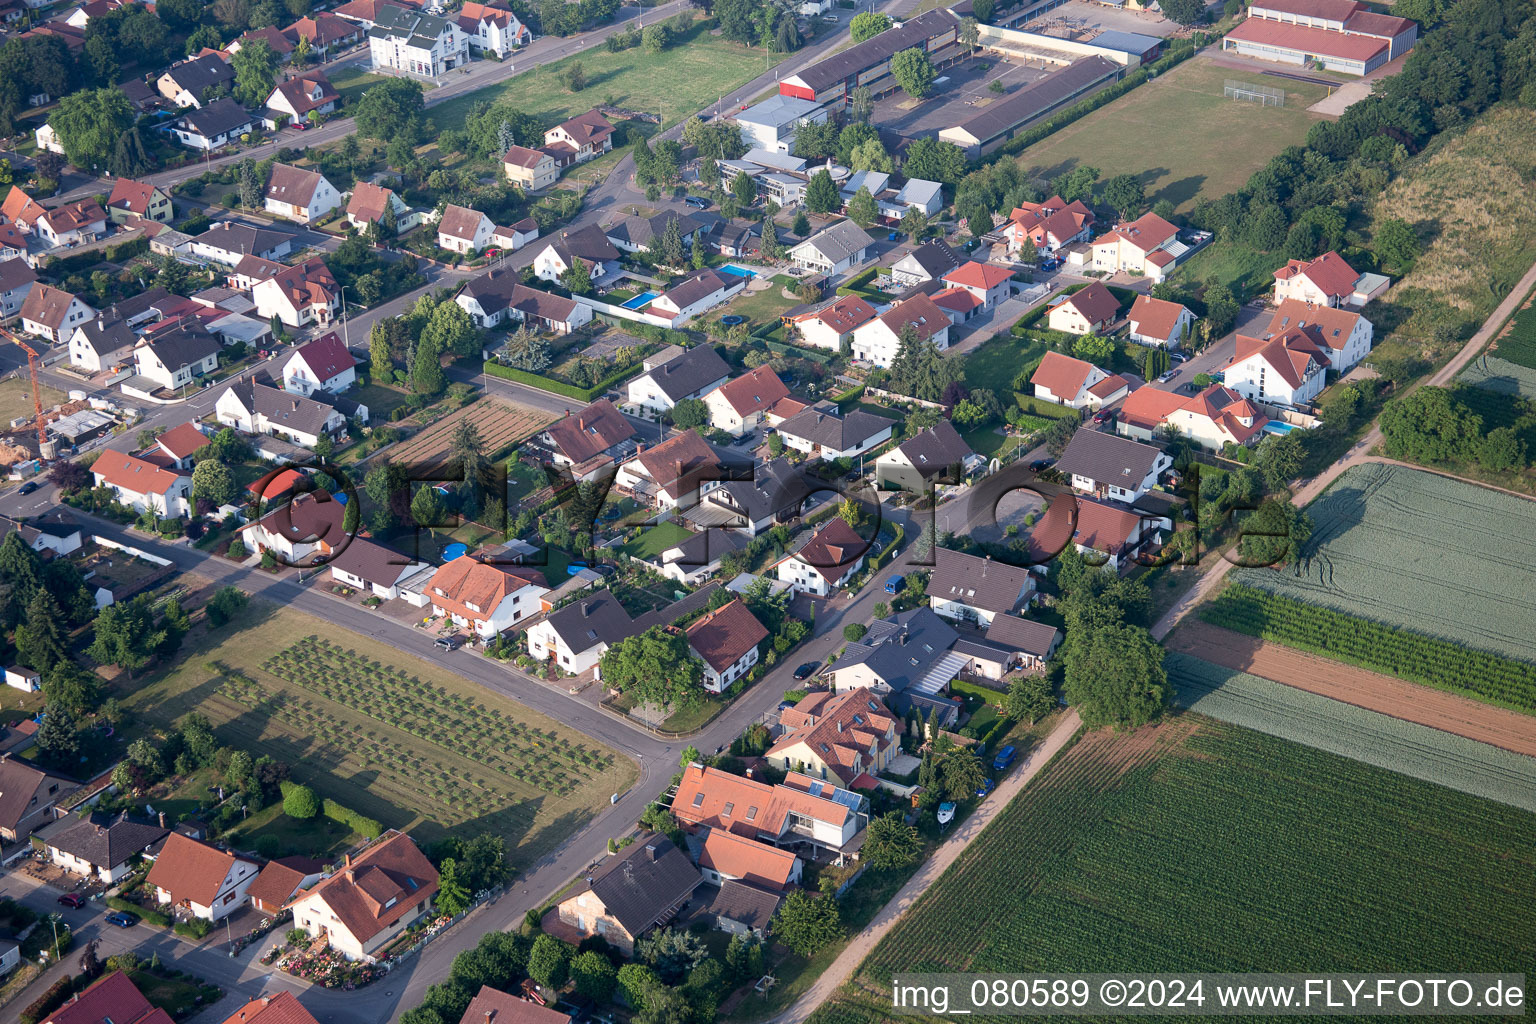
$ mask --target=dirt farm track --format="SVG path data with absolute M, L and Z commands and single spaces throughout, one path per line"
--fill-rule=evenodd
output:
M 1268 642 L 1191 618 L 1181 623 L 1167 641 L 1169 648 L 1218 665 L 1244 672 L 1376 712 L 1469 738 L 1524 755 L 1536 757 L 1536 718 Z

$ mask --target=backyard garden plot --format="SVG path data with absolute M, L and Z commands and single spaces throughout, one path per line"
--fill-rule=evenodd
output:
M 1058 759 L 999 815 L 889 933 L 861 967 L 857 982 L 877 994 L 895 972 L 1240 971 L 1261 963 L 1267 970 L 1376 970 L 1497 970 L 1531 962 L 1536 953 L 1535 913 L 1536 815 L 1256 732 L 1190 716 L 1153 729 L 1089 734 Z M 842 1020 L 834 1010 L 812 1021 Z
M 1184 654 L 1169 652 L 1164 663 L 1181 705 L 1205 715 L 1467 793 L 1536 812 L 1536 760 L 1457 735 L 1371 711 Z
M 326 624 L 290 610 L 253 605 L 261 621 L 218 638 L 206 638 L 181 666 L 127 698 L 136 712 L 164 727 L 194 709 L 208 716 L 223 741 L 255 753 L 270 753 L 321 794 L 394 827 L 411 828 L 430 840 L 442 835 L 490 832 L 506 837 L 515 863 L 529 864 L 550 850 L 617 791 L 623 792 L 636 778 L 633 765 L 585 736 L 426 663 L 389 650 L 360 636 L 336 643 L 319 638 Z
M 1240 570 L 1236 578 L 1251 586 L 1427 635 L 1517 658 L 1536 660 L 1536 503 L 1421 471 L 1376 463 L 1350 468 L 1308 510 L 1316 527 L 1298 568 Z
M 434 466 L 446 460 L 455 431 L 460 421 L 466 419 L 474 423 L 484 444 L 484 455 L 495 457 L 541 430 L 556 418 L 548 412 L 499 399 L 483 399 L 443 418 L 418 434 L 389 448 L 388 455 L 390 462 L 419 466 Z

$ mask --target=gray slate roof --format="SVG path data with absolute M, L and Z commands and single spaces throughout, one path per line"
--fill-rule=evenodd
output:
M 1113 434 L 1082 428 L 1075 433 L 1055 467 L 1061 474 L 1082 476 L 1101 484 L 1134 488 L 1147 476 L 1162 453 L 1161 449 Z
M 987 106 L 978 114 L 958 126 L 981 144 L 1051 110 L 1099 80 L 1112 78 L 1125 70 L 1121 66 L 1101 56 L 1091 56 L 1080 60 Z
M 213 246 L 235 254 L 248 254 L 265 258 L 267 254 L 274 251 L 284 243 L 293 241 L 289 233 L 256 227 L 238 222 L 225 221 L 213 224 L 206 230 L 192 239 L 197 244 Z
M 704 344 L 688 349 L 681 354 L 647 372 L 662 393 L 675 402 L 713 382 L 730 376 L 730 369 L 712 345 Z
M 605 236 L 612 240 L 645 249 L 664 236 L 669 221 L 677 220 L 680 233 L 684 239 L 704 226 L 689 214 L 665 211 L 648 218 L 635 216 L 629 216 L 605 229 Z
M 851 448 L 895 425 L 898 421 L 856 409 L 841 418 L 818 406 L 803 410 L 782 422 L 778 428 L 780 433 L 802 438 L 824 447 L 840 451 Z
M 959 637 L 959 633 L 926 605 L 873 623 L 862 641 L 847 644 L 842 655 L 831 667 L 831 671 L 857 664 L 865 664 L 894 692 L 900 692 L 924 677 L 949 651 Z
M 222 345 L 212 334 L 200 327 L 187 325 L 185 322 L 152 335 L 146 346 L 171 371 L 199 362 L 211 355 L 215 355 L 222 350 Z
M 973 452 L 949 421 L 941 420 L 938 424 L 904 441 L 898 448 L 924 477 L 937 474 L 951 466 L 961 464 Z
M 903 23 L 900 28 L 891 28 L 871 38 L 832 55 L 792 76 L 818 92 L 885 61 L 900 51 L 925 44 L 928 39 L 957 25 L 959 19 L 947 10 L 939 9 L 924 13 Z
M 323 431 L 325 423 L 333 411 L 340 411 L 344 416 L 353 414 L 357 408 L 357 403 L 318 390 L 309 398 L 290 393 L 275 385 L 266 377 L 252 374 L 230 384 L 228 390 L 234 392 L 246 409 L 302 433 L 317 434 Z
M 735 879 L 723 881 L 719 891 L 707 909 L 707 913 L 742 924 L 750 928 L 761 931 L 767 930 L 780 902 L 780 896 Z
M 181 118 L 185 124 L 202 136 L 210 139 L 252 125 L 253 117 L 231 99 L 226 97 L 194 110 L 189 111 Z
M 110 868 L 121 864 L 169 834 L 168 829 L 155 824 L 131 820 L 124 812 L 117 816 L 94 813 L 55 833 L 48 842 L 49 846 L 84 860 L 98 867 Z
M 754 522 L 780 512 L 798 508 L 812 492 L 812 486 L 786 458 L 780 457 L 753 468 L 750 479 L 729 479 L 706 498 L 713 503 L 727 505 L 741 512 L 745 517 Z M 728 501 L 718 500 L 724 495 L 730 496 Z
M 573 654 L 579 654 L 602 642 L 610 645 L 638 632 L 629 615 L 610 591 L 604 587 L 549 614 L 545 620 Z
M 131 348 L 136 344 L 138 337 L 123 319 L 106 320 L 102 318 L 85 321 L 77 329 L 86 343 L 98 357 L 104 357 L 116 352 Z
M 932 598 L 953 601 L 999 614 L 1013 611 L 1023 594 L 1031 585 L 1031 575 L 1026 568 L 939 547 L 934 548 L 935 563 L 926 592 Z
M 635 843 L 605 863 L 592 874 L 590 884 L 585 883 L 572 892 L 572 897 L 590 889 L 601 900 L 609 914 L 618 920 L 630 935 L 638 937 L 689 896 L 703 882 L 702 877 L 684 852 L 665 837 L 653 833 L 641 836 Z
M 930 279 L 938 279 L 953 270 L 957 269 L 965 261 L 951 247 L 941 240 L 935 239 L 922 243 L 901 259 L 911 259 L 925 272 Z
M 1059 629 L 1044 623 L 1007 614 L 995 616 L 985 635 L 988 642 L 1003 646 L 1042 658 L 1049 653 L 1059 634 Z
M 869 234 L 852 221 L 845 219 L 817 232 L 794 248 L 809 247 L 815 250 L 830 262 L 837 264 L 872 245 Z

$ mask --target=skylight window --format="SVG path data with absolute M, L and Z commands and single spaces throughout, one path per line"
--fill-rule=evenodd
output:
M 696 808 L 701 806 L 704 800 L 704 792 L 700 792 L 695 795 L 692 806 Z

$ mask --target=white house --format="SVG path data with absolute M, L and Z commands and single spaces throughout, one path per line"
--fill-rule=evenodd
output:
M 455 625 L 469 629 L 482 638 L 489 639 L 542 611 L 540 599 L 548 590 L 537 571 L 487 563 L 465 554 L 439 567 L 426 587 L 435 615 L 448 616 Z
M 1078 335 L 1103 332 L 1118 318 L 1119 302 L 1102 282 L 1096 281 L 1086 287 L 1066 296 L 1048 311 L 1047 319 L 1050 329 Z
M 1263 339 L 1237 335 L 1235 357 L 1224 369 L 1224 384 L 1244 397 L 1273 405 L 1294 407 L 1310 403 L 1323 388 L 1330 359 L 1323 349 L 1307 332 L 1298 327 Z
M 856 295 L 844 295 L 816 309 L 786 317 L 800 335 L 800 340 L 809 345 L 838 352 L 845 343 L 851 343 L 855 331 L 876 318 L 877 312 L 865 299 Z
M 1038 250 L 1048 252 L 1089 238 L 1096 216 L 1080 199 L 1068 203 L 1059 196 L 1054 196 L 1042 203 L 1025 202 L 1011 211 L 1008 223 L 1004 227 L 1007 249 L 1010 255 L 1018 255 L 1027 240 Z
M 614 126 L 595 108 L 568 120 L 546 131 L 544 138 L 546 148 L 560 155 L 559 161 L 563 164 L 582 163 L 600 156 L 613 148 Z
M 184 321 L 171 328 L 154 334 L 133 350 L 136 374 L 153 381 L 166 390 L 175 391 L 216 370 L 222 345 L 212 334 L 198 326 L 189 326 Z
M 270 127 L 275 128 L 282 124 L 313 121 L 317 117 L 334 113 L 340 104 L 340 96 L 323 71 L 313 70 L 279 83 L 266 99 L 264 121 Z
M 851 220 L 843 220 L 823 229 L 789 250 L 791 263 L 802 268 L 831 276 L 838 275 L 865 261 L 872 243 L 869 234 Z
M 900 489 L 924 494 L 934 486 L 955 482 L 986 465 L 985 460 L 970 449 L 958 432 L 948 420 L 942 420 L 936 425 L 913 436 L 878 457 L 876 461 L 876 482 L 878 487 Z
M 579 262 L 585 266 L 593 280 L 601 278 L 611 270 L 617 269 L 620 257 L 618 251 L 598 226 L 588 225 L 577 230 L 563 231 L 556 237 L 550 238 L 545 246 L 536 256 L 533 264 L 536 276 L 547 281 L 556 281 L 570 268 Z
M 385 600 L 393 600 L 403 595 L 399 585 L 418 574 L 433 569 L 429 563 L 415 561 L 390 549 L 360 537 L 353 537 L 336 551 L 327 563 L 333 579 L 342 584 Z
M 145 883 L 155 894 L 159 902 L 203 920 L 213 922 L 222 920 L 243 907 L 247 890 L 259 871 L 258 864 L 173 831 L 156 857 Z
M 841 517 L 833 517 L 793 554 L 786 555 L 774 568 L 778 579 L 789 584 L 794 592 L 825 598 L 847 583 L 863 566 L 870 548 L 870 542 L 861 536 Z
M 354 227 L 362 231 L 373 224 L 384 220 L 386 208 L 394 214 L 396 233 L 402 233 L 410 230 L 422 222 L 423 215 L 421 211 L 414 211 L 392 190 L 372 183 L 358 182 L 353 187 L 347 206 L 347 220 Z
M 714 270 L 704 269 L 694 271 L 653 300 L 646 310 L 649 314 L 670 317 L 673 328 L 683 324 L 700 314 L 724 302 L 731 296 L 745 287 L 746 279 L 738 276 L 722 274 Z
M 97 313 L 69 292 L 38 282 L 22 301 L 22 331 L 52 341 L 62 341 L 74 333 L 75 327 L 95 317 Z
M 1125 272 L 1142 274 L 1155 282 L 1161 282 L 1173 268 L 1185 248 L 1177 239 L 1178 228 L 1152 212 L 1148 213 L 1134 221 L 1119 225 L 1092 242 L 1093 269 L 1107 273 Z
M 1045 354 L 1031 379 L 1035 396 L 1047 401 L 1076 409 L 1096 409 L 1126 396 L 1129 392 L 1129 385 L 1127 381 L 1085 361 L 1050 350 Z
M 0 317 L 8 318 L 19 313 L 24 302 L 38 280 L 35 270 L 22 259 L 7 259 L 0 262 Z
M 628 402 L 656 413 L 666 412 L 685 399 L 701 398 L 730 379 L 730 369 L 712 345 L 704 344 L 686 350 L 658 363 L 649 358 L 642 361 L 642 374 L 627 385 Z
M 288 218 L 304 224 L 318 220 L 341 204 L 340 194 L 320 173 L 276 162 L 272 168 L 264 194 L 265 210 L 269 213 Z
M 776 94 L 733 115 L 732 119 L 739 125 L 744 142 L 750 147 L 778 153 L 793 153 L 795 133 L 802 124 L 824 122 L 831 113 L 827 104 Z
M 170 133 L 184 146 L 206 152 L 218 149 L 237 142 L 241 136 L 253 130 L 256 120 L 233 100 L 224 97 L 197 109 L 188 109 L 184 115 L 170 125 Z
M 69 873 L 97 880 L 106 885 L 113 885 L 131 872 L 131 862 L 168 835 L 168 829 L 158 825 L 130 820 L 125 811 L 115 817 L 93 813 L 78 818 L 71 824 L 52 832 L 44 844 L 51 862 Z
M 930 281 L 940 280 L 948 273 L 959 268 L 965 259 L 942 240 L 936 239 L 924 242 L 905 254 L 890 267 L 893 285 L 904 288 L 916 287 Z
M 515 270 L 504 269 L 491 271 L 466 283 L 455 298 L 455 302 L 468 313 L 476 327 L 494 327 L 506 321 L 526 323 L 530 329 L 564 335 L 592 320 L 592 307 L 584 302 L 527 287 Z
M 1174 349 L 1180 347 L 1195 322 L 1194 314 L 1181 304 L 1138 294 L 1128 315 L 1130 340 L 1144 345 Z
M 758 662 L 760 644 L 769 637 L 768 631 L 752 614 L 740 599 L 735 599 L 696 620 L 687 627 L 686 634 L 691 656 L 703 663 L 703 688 L 712 693 L 720 693 L 737 681 L 744 678 Z
M 51 124 L 45 123 L 34 131 L 34 141 L 38 149 L 43 150 L 65 156 L 65 150 L 57 138 L 57 133 Z
M 290 502 L 279 506 L 257 520 L 239 528 L 247 548 L 258 553 L 271 552 L 289 566 L 309 567 L 321 559 L 327 559 L 352 540 L 344 525 L 344 506 L 324 491 L 301 493 Z
M 439 873 L 406 834 L 391 829 L 357 855 L 345 854 L 340 868 L 292 902 L 294 926 L 314 938 L 324 938 L 330 947 L 348 959 L 367 961 L 427 914 L 439 885 Z
M 933 550 L 934 562 L 927 589 L 929 604 L 933 611 L 944 618 L 989 627 L 997 616 L 1011 614 L 1030 599 L 1035 586 L 1032 574 L 1024 567 L 935 546 Z
M 533 40 L 533 34 L 512 11 L 496 3 L 484 4 L 471 1 L 463 4 L 457 13 L 457 24 L 467 34 L 470 49 L 493 53 L 498 59 L 504 58 L 515 49 L 525 46 Z
M 1010 296 L 1012 291 L 1011 283 L 1014 272 L 1010 269 L 992 264 L 970 261 L 944 275 L 942 279 L 946 284 L 963 289 L 974 297 L 983 309 L 990 309 Z
M 920 179 L 909 179 L 893 194 L 877 197 L 877 209 L 881 216 L 893 221 L 900 221 L 909 210 L 915 209 L 931 218 L 943 209 L 942 183 Z
M 1192 396 L 1184 396 L 1150 387 L 1137 389 L 1120 408 L 1115 430 L 1123 436 L 1144 440 L 1153 439 L 1162 428 L 1175 427 L 1182 437 L 1207 448 L 1219 451 L 1227 444 L 1246 445 L 1259 438 L 1269 420 L 1252 402 L 1223 384 L 1213 384 Z
M 776 408 L 784 409 L 778 404 L 789 397 L 789 391 L 769 365 L 763 364 L 707 393 L 704 400 L 709 410 L 711 426 L 736 436 L 741 435 L 763 423 L 770 411 Z M 790 400 L 798 410 L 804 406 Z
M 267 261 L 279 261 L 292 252 L 293 235 L 233 221 L 220 221 L 187 242 L 187 252 L 196 257 L 235 267 L 248 256 Z
M 19 665 L 7 667 L 4 671 L 4 677 L 6 685 L 28 693 L 41 691 L 42 685 L 41 675 L 37 670 L 24 666 Z
M 1361 276 L 1334 250 L 1310 260 L 1288 260 L 1286 266 L 1274 271 L 1274 301 L 1278 304 L 1291 300 L 1333 307 L 1350 303 Z
M 554 611 L 528 629 L 526 636 L 530 655 L 538 661 L 552 661 L 563 671 L 579 676 L 597 670 L 602 655 L 610 646 L 634 633 L 633 621 L 610 591 L 599 589 Z
M 111 487 L 118 502 L 141 513 L 149 509 L 163 517 L 173 518 L 185 516 L 190 508 L 191 475 L 108 448 L 103 450 L 91 467 L 95 485 Z
M 615 489 L 657 509 L 691 508 L 704 495 L 721 486 L 725 477 L 720 456 L 695 430 L 689 429 L 653 447 L 644 449 L 620 466 L 613 483 Z
M 367 33 L 373 66 L 377 69 L 391 69 L 424 78 L 437 78 L 470 62 L 469 37 L 457 22 L 427 14 L 414 8 L 386 5 L 378 8 L 374 27 Z
M 1056 470 L 1069 480 L 1074 490 L 1097 497 L 1132 503 L 1157 485 L 1163 473 L 1172 468 L 1172 458 L 1159 448 L 1091 429 L 1078 429 L 1055 466 Z
M 270 320 L 274 315 L 289 327 L 324 326 L 330 324 L 341 309 L 340 290 L 335 278 L 319 255 L 297 265 L 284 268 L 272 277 L 258 282 L 250 291 L 258 316 Z
M 107 231 L 107 213 L 93 198 L 70 203 L 48 210 L 35 221 L 34 229 L 38 236 L 51 247 L 71 247 L 103 237 Z
M 786 447 L 818 459 L 829 461 L 844 458 L 853 458 L 870 451 L 891 440 L 897 421 L 853 408 L 840 416 L 832 403 L 818 404 L 782 421 L 776 428 Z
M 1329 360 L 1329 369 L 1340 374 L 1346 373 L 1370 351 L 1373 337 L 1373 324 L 1360 314 L 1343 309 L 1289 298 L 1280 304 L 1268 325 L 1266 339 L 1293 329 L 1301 330 L 1322 347 Z
M 852 355 L 855 360 L 862 360 L 881 367 L 890 367 L 897 357 L 902 333 L 909 329 L 919 341 L 931 340 L 936 348 L 942 350 L 948 347 L 951 324 L 948 314 L 926 294 L 916 293 L 853 331 Z
M 296 349 L 283 366 L 282 373 L 283 387 L 287 391 L 308 397 L 317 390 L 340 394 L 356 382 L 355 360 L 334 330 Z
M 509 182 L 527 191 L 540 191 L 552 185 L 559 179 L 560 167 L 550 154 L 544 150 L 514 145 L 502 157 L 503 170 Z
M 118 318 L 108 320 L 99 315 L 95 320 L 88 320 L 76 327 L 69 337 L 70 364 L 89 373 L 97 373 L 121 365 L 131 358 L 133 349 L 139 339 L 125 320 Z
M 349 416 L 366 423 L 369 417 L 367 407 L 318 389 L 306 397 L 291 393 L 274 384 L 263 375 L 243 374 L 222 391 L 214 404 L 215 415 L 219 423 L 248 433 L 269 435 L 312 449 L 322 436 L 334 436 L 346 430 Z
M 179 108 L 196 108 L 202 106 L 205 93 L 232 85 L 234 81 L 234 70 L 221 56 L 212 53 L 177 63 L 160 75 L 157 81 L 157 91 Z
M 463 254 L 475 254 L 489 244 L 495 225 L 484 213 L 448 203 L 438 223 L 437 242 L 440 248 Z

